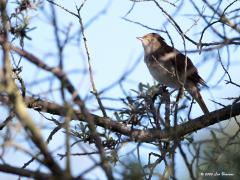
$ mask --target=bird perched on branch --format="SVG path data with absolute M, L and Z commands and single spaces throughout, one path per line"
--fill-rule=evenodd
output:
M 207 86 L 206 85 L 205 81 L 200 77 L 196 68 L 188 57 L 184 55 L 174 48 L 168 45 L 161 36 L 155 33 L 151 33 L 141 37 L 137 37 L 142 43 L 144 50 L 145 55 L 144 56 L 144 60 L 150 72 L 154 79 L 158 81 L 159 83 L 175 89 L 179 89 L 183 87 L 188 91 L 193 98 L 197 101 L 201 108 L 204 114 L 209 114 L 208 108 L 204 102 L 202 97 L 200 93 L 199 85 Z

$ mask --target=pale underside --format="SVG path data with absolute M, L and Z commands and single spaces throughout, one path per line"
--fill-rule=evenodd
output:
M 176 73 L 175 69 L 172 65 L 171 61 L 165 60 L 161 61 L 157 60 L 153 57 L 151 61 L 146 60 L 149 58 L 145 58 L 145 62 L 148 68 L 150 73 L 156 81 L 160 82 L 159 83 L 175 89 L 179 89 L 183 83 L 184 81 L 184 76 L 176 75 Z

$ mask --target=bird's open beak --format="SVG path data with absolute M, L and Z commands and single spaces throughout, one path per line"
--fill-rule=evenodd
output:
M 143 38 L 141 37 L 136 37 L 138 40 L 143 41 Z

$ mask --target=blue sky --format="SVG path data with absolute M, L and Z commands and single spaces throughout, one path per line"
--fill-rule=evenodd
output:
M 128 12 L 132 5 L 132 1 L 111 1 L 103 0 L 100 4 L 96 5 L 94 1 L 90 0 L 85 5 L 82 16 L 85 23 L 87 23 L 103 8 L 109 3 L 109 9 L 90 25 L 86 29 L 86 34 L 88 46 L 90 50 L 91 63 L 94 73 L 94 80 L 99 91 L 118 79 L 143 53 L 143 49 L 140 42 L 135 38 L 153 31 L 123 20 L 124 15 Z M 33 49 L 35 54 L 39 54 L 40 57 L 44 58 L 49 65 L 55 65 L 59 61 L 50 55 L 46 57 L 45 53 L 50 49 L 52 54 L 56 53 L 54 42 L 53 30 L 48 24 L 50 20 L 40 15 L 32 18 L 31 22 L 38 28 L 31 32 L 32 41 L 26 41 L 26 49 L 29 48 Z M 151 2 L 137 3 L 129 15 L 125 17 L 131 20 L 136 21 L 153 28 L 160 29 L 164 29 L 162 24 L 167 22 L 166 17 L 162 15 L 161 11 Z M 214 85 L 219 78 L 224 73 L 219 63 L 217 69 L 214 64 L 217 60 L 210 57 L 203 59 L 204 53 L 200 54 L 196 53 L 188 55 L 197 67 L 201 76 L 206 80 L 210 79 L 207 83 L 209 86 Z M 81 47 L 77 46 L 71 46 L 65 49 L 64 55 L 66 58 L 64 63 L 66 71 L 76 69 L 80 69 L 84 68 L 83 64 L 86 64 L 86 54 L 82 43 Z M 143 55 L 138 65 L 135 70 L 128 78 L 132 82 L 136 83 L 126 83 L 126 89 L 136 88 L 136 85 L 140 82 L 153 84 L 153 79 L 149 73 L 143 61 Z M 187 2 L 175 18 L 178 23 L 184 32 L 192 26 L 197 18 L 184 16 L 191 13 L 192 9 Z M 223 101 L 220 99 L 224 90 L 223 86 L 226 82 L 222 81 L 217 88 L 203 90 L 204 99 L 208 105 L 209 109 L 215 110 L 214 104 L 208 100 L 213 99 Z M 74 33 L 79 26 L 77 19 L 64 11 L 57 8 L 58 20 L 61 28 L 66 29 L 71 23 L 72 29 Z M 73 83 L 78 87 L 82 96 L 86 96 L 91 88 L 88 80 L 85 76 L 73 75 L 71 78 Z M 180 50 L 184 50 L 182 39 L 173 27 L 168 23 L 166 27 L 174 41 L 174 46 Z M 231 62 L 235 66 L 230 66 L 230 71 L 234 80 L 238 81 L 237 71 L 239 64 L 237 64 L 237 57 L 233 52 Z M 201 21 L 186 34 L 197 41 L 199 38 L 199 27 L 201 27 Z M 66 3 L 63 1 L 58 1 L 61 5 L 75 12 L 75 5 L 74 1 Z M 162 2 L 162 6 L 170 13 L 177 9 L 166 3 Z M 111 97 L 118 94 L 119 88 L 115 88 L 114 91 L 110 91 L 107 95 Z M 186 41 L 186 49 L 196 49 L 196 46 Z M 210 35 L 202 38 L 208 42 L 214 41 L 214 37 Z M 170 45 L 170 41 L 165 33 L 160 33 L 166 40 Z M 235 88 L 229 86 L 233 95 L 238 93 Z M 30 82 L 36 76 L 30 76 L 26 75 Z M 199 111 L 198 104 L 194 106 Z M 210 77 L 212 71 L 216 72 Z M 222 62 L 226 63 L 225 58 Z M 214 97 L 210 96 L 214 93 Z
M 112 0 L 105 14 L 103 14 L 86 29 L 86 34 L 96 86 L 99 91 L 116 81 L 125 71 L 131 67 L 140 56 L 142 56 L 137 66 L 128 78 L 128 82 L 124 83 L 125 90 L 130 94 L 132 89 L 137 89 L 138 82 L 154 84 L 154 81 L 143 61 L 143 49 L 140 42 L 135 38 L 153 31 L 135 24 L 125 21 L 123 17 L 136 21 L 153 28 L 160 29 L 164 29 L 163 24 L 164 22 L 176 48 L 183 51 L 183 43 L 181 38 L 174 28 L 167 21 L 166 16 L 162 15 L 161 11 L 151 2 L 145 2 L 137 3 L 129 15 L 125 16 L 132 6 L 132 2 L 127 0 Z M 200 54 L 197 53 L 188 55 L 197 66 L 199 73 L 205 80 L 210 79 L 207 82 L 211 89 L 201 91 L 210 111 L 220 107 L 211 102 L 212 99 L 227 104 L 231 103 L 221 98 L 228 96 L 237 96 L 240 90 L 230 85 L 226 86 L 224 81 L 221 81 L 217 87 L 211 88 L 223 73 L 223 71 L 220 65 L 216 66 L 214 65 L 217 60 L 214 56 L 204 58 L 204 53 Z M 25 40 L 25 48 L 44 60 L 49 65 L 55 65 L 59 62 L 54 56 L 56 52 L 56 47 L 54 43 L 53 29 L 50 25 L 50 19 L 45 17 L 43 14 L 37 11 L 33 11 L 28 13 L 33 16 L 30 21 L 30 24 L 38 28 L 30 33 L 31 41 Z M 82 43 L 80 46 L 75 44 L 66 48 L 64 52 L 65 59 L 64 66 L 66 72 L 73 70 L 80 70 L 84 69 L 87 61 L 85 50 Z M 185 33 L 190 28 L 198 18 L 184 15 L 193 13 L 193 7 L 187 3 L 179 11 L 175 19 Z M 101 3 L 92 0 L 88 0 L 83 10 L 82 19 L 86 23 L 111 1 L 106 0 L 101 0 Z M 89 80 L 86 76 L 80 73 L 74 73 L 69 76 L 82 97 L 89 96 L 91 87 Z M 22 76 L 28 83 L 49 76 L 49 74 L 39 70 L 22 59 L 22 64 L 24 68 Z M 80 27 L 77 19 L 64 11 L 57 8 L 58 20 L 60 26 L 63 30 L 71 24 L 72 28 L 71 32 L 75 32 Z M 238 77 L 239 66 L 237 52 L 231 51 L 231 63 L 229 71 L 234 81 L 239 83 L 239 75 Z M 123 96 L 119 87 L 117 86 L 101 96 L 118 98 Z M 199 33 L 202 23 L 201 21 L 186 34 L 197 40 L 199 39 Z M 56 1 L 61 5 L 70 10 L 75 12 L 75 5 L 80 1 Z M 42 92 L 49 86 L 49 82 L 45 82 L 36 89 L 33 85 L 31 91 L 35 93 Z M 177 9 L 162 1 L 160 1 L 165 10 L 170 14 Z M 80 165 L 73 171 L 78 171 L 85 162 L 89 163 L 88 159 L 83 160 L 79 163 L 79 159 L 73 158 L 73 164 L 79 164 Z M 197 103 L 193 110 L 193 116 L 201 115 L 202 113 Z M 46 97 L 59 102 L 59 92 L 54 95 Z M 117 105 L 105 100 L 104 105 L 108 107 L 114 107 Z M 214 40 L 214 36 L 208 35 L 203 38 L 209 42 Z M 187 41 L 186 46 L 187 49 L 196 49 L 196 47 Z M 42 117 L 39 117 L 37 113 L 30 111 L 33 114 L 36 121 L 41 121 Z M 96 107 L 96 102 L 92 98 L 90 108 Z M 166 34 L 160 33 L 166 40 L 170 45 L 170 42 Z M 57 144 L 50 144 L 50 148 L 53 149 Z M 96 169 L 95 174 L 99 175 L 100 171 Z M 57 136 L 61 139 L 62 134 L 60 132 Z M 20 162 L 25 157 L 18 157 Z M 0 178 L 7 177 L 0 174 Z M 215 73 L 210 77 L 212 70 Z M 227 65 L 226 59 L 222 60 Z M 179 175 L 186 175 L 179 172 Z M 55 83 L 56 88 L 59 83 Z M 47 1 L 44 5 L 48 6 Z M 115 116 L 110 114 L 111 118 Z

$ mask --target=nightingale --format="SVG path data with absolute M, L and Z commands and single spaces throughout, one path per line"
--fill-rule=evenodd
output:
M 142 43 L 144 50 L 144 60 L 150 72 L 154 79 L 158 81 L 159 83 L 171 88 L 178 89 L 184 87 L 188 92 L 197 102 L 200 106 L 205 115 L 209 114 L 208 109 L 200 93 L 199 85 L 206 86 L 205 82 L 200 76 L 196 68 L 188 57 L 181 53 L 176 49 L 168 45 L 165 41 L 159 34 L 154 33 L 150 33 L 141 37 L 137 37 Z

